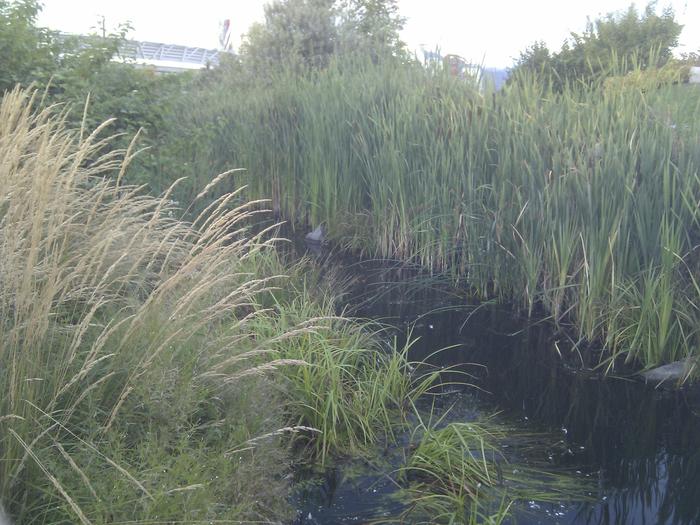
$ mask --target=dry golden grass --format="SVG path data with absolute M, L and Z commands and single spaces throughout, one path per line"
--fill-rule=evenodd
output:
M 257 275 L 255 258 L 275 241 L 264 239 L 264 233 L 247 238 L 245 223 L 259 208 L 260 202 L 243 203 L 238 193 L 223 197 L 192 225 L 177 219 L 167 195 L 155 199 L 119 182 L 132 156 L 131 151 L 109 151 L 108 123 L 91 133 L 68 131 L 59 108 L 41 108 L 35 93 L 14 89 L 0 103 L 0 384 L 4 394 L 0 401 L 0 498 L 18 520 L 33 513 L 27 482 L 67 504 L 74 518 L 85 524 L 110 520 L 96 511 L 88 513 L 66 484 L 66 472 L 72 473 L 70 487 L 81 486 L 95 501 L 106 495 L 98 493 L 90 477 L 95 465 L 86 465 L 72 455 L 77 446 L 105 471 L 128 481 L 142 500 L 155 500 L 159 497 L 144 481 L 137 468 L 102 454 L 100 440 L 108 441 L 116 426 L 123 434 L 137 404 L 129 399 L 168 371 L 185 382 L 185 389 L 213 389 L 218 393 L 247 376 L 256 376 L 300 361 L 274 359 L 264 351 L 265 343 L 247 328 L 251 320 L 266 312 L 258 300 L 278 277 Z M 166 494 L 188 492 L 193 483 L 154 489 Z M 195 369 L 185 374 L 181 369 L 184 354 Z

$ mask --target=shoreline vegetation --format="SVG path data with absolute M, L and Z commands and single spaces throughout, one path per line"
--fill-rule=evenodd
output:
M 12 68 L 0 83 L 6 89 L 38 82 L 51 103 L 66 103 L 69 126 L 93 129 L 113 117 L 116 135 L 108 148 L 125 148 L 137 132 L 142 150 L 122 177 L 127 183 L 146 186 L 154 196 L 170 190 L 171 199 L 191 208 L 190 220 L 220 196 L 247 184 L 251 198 L 270 199 L 275 216 L 314 228 L 324 223 L 331 239 L 359 253 L 399 258 L 452 276 L 455 283 L 472 288 L 479 299 L 498 299 L 574 327 L 574 348 L 599 347 L 607 369 L 621 359 L 642 369 L 697 356 L 698 347 L 698 186 L 700 97 L 695 86 L 686 85 L 690 66 L 700 62 L 695 52 L 676 60 L 671 53 L 682 30 L 670 9 L 659 10 L 651 3 L 642 12 L 633 6 L 588 23 L 555 53 L 539 42 L 522 52 L 505 87 L 495 93 L 475 65 L 436 60 L 422 63 L 408 52 L 399 37 L 404 21 L 395 0 L 382 0 L 370 9 L 360 0 L 341 2 L 314 0 L 276 0 L 265 10 L 265 22 L 252 26 L 239 55 L 223 56 L 217 69 L 164 76 L 111 61 L 125 41 L 128 25 L 108 35 L 66 39 L 36 25 L 39 2 L 1 2 L 0 10 L 13 32 L 6 35 Z M 212 174 L 233 171 L 230 177 L 211 188 Z
M 291 517 L 286 495 L 295 462 L 325 465 L 340 457 L 361 457 L 411 431 L 417 456 L 407 455 L 405 472 L 421 472 L 418 486 L 408 475 L 402 495 L 410 504 L 408 514 L 396 519 L 501 523 L 515 501 L 541 495 L 540 483 L 524 479 L 504 484 L 489 477 L 494 496 L 478 495 L 478 489 L 497 467 L 492 457 L 498 445 L 483 422 L 463 423 L 458 427 L 469 439 L 449 440 L 435 450 L 462 474 L 456 482 L 441 486 L 439 469 L 447 468 L 438 456 L 431 467 L 429 441 L 445 432 L 416 422 L 418 398 L 439 393 L 439 371 L 407 362 L 407 349 L 391 345 L 379 325 L 339 317 L 330 290 L 304 260 L 285 268 L 275 247 L 277 225 L 255 229 L 255 216 L 266 214 L 264 201 L 246 201 L 241 190 L 222 195 L 191 223 L 178 219 L 168 191 L 161 199 L 148 196 L 139 188 L 121 183 L 134 148 L 110 150 L 109 122 L 92 132 L 66 129 L 66 111 L 43 105 L 36 92 L 14 89 L 0 102 L 0 211 L 0 316 L 4 336 L 0 344 L 1 383 L 6 395 L 0 402 L 0 446 L 3 453 L 0 490 L 4 511 L 17 523 L 111 523 L 123 521 L 198 522 L 215 520 L 280 522 Z M 587 483 L 555 474 L 552 481 L 565 487 L 562 497 L 580 498 Z
M 478 68 L 456 62 L 419 63 L 399 40 L 402 20 L 395 0 L 331 2 L 275 2 L 249 34 L 241 57 L 225 57 L 216 69 L 165 76 L 114 61 L 129 30 L 126 24 L 110 35 L 69 38 L 36 26 L 39 1 L 0 1 L 2 57 L 0 123 L 0 524 L 6 514 L 17 524 L 281 522 L 295 518 L 287 496 L 298 463 L 328 466 L 340 458 L 365 458 L 407 437 L 411 443 L 391 479 L 403 493 L 406 513 L 397 522 L 500 523 L 525 499 L 573 501 L 590 492 L 587 480 L 543 467 L 501 473 L 503 443 L 512 431 L 486 421 L 450 421 L 415 408 L 441 390 L 439 371 L 408 362 L 410 342 L 400 346 L 380 324 L 338 315 L 338 292 L 325 270 L 306 260 L 291 263 L 281 254 L 278 221 L 323 230 L 325 238 L 358 255 L 399 260 L 440 275 L 484 301 L 501 301 L 571 333 L 572 354 L 591 348 L 601 370 L 610 371 L 621 363 L 638 370 L 700 356 L 700 87 L 686 85 L 689 63 L 669 59 L 681 28 L 668 10 L 659 18 L 651 4 L 640 18 L 636 10 L 599 20 L 555 55 L 537 43 L 524 54 L 511 80 L 498 92 L 482 81 Z M 605 40 L 622 29 L 645 44 L 610 53 Z
M 697 281 L 700 138 L 700 90 L 633 70 L 634 82 L 602 82 L 596 86 L 568 84 L 558 91 L 526 76 L 497 92 L 484 91 L 479 84 L 394 58 L 377 63 L 344 59 L 305 76 L 282 70 L 261 79 L 247 78 L 234 68 L 221 74 L 230 80 L 211 84 L 173 112 L 186 117 L 184 125 L 168 120 L 172 146 L 164 156 L 180 158 L 180 174 L 190 176 L 205 168 L 217 170 L 244 165 L 247 172 L 236 174 L 236 183 L 247 183 L 255 196 L 271 196 L 273 209 L 292 222 L 313 227 L 324 223 L 330 239 L 365 255 L 402 259 L 451 276 L 457 284 L 472 288 L 477 298 L 502 300 L 530 312 L 543 311 L 557 323 L 573 324 L 575 347 L 602 346 L 605 367 L 613 367 L 616 358 L 646 368 L 698 355 L 699 286 Z M 196 130 L 206 130 L 210 138 L 189 149 L 178 146 Z

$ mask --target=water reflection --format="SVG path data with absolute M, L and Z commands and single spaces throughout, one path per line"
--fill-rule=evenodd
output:
M 477 394 L 484 403 L 505 410 L 510 417 L 561 434 L 563 446 L 547 457 L 554 464 L 589 473 L 598 479 L 599 501 L 575 506 L 554 520 L 560 523 L 613 524 L 700 524 L 700 421 L 697 396 L 687 391 L 661 391 L 648 387 L 629 377 L 613 376 L 605 379 L 589 367 L 597 361 L 595 353 L 572 351 L 565 336 L 546 323 L 535 323 L 502 306 L 470 304 L 466 294 L 460 294 L 437 278 L 425 278 L 416 270 L 391 268 L 375 263 L 358 263 L 354 268 L 363 277 L 350 302 L 359 305 L 356 314 L 392 322 L 396 327 L 415 326 L 413 334 L 421 339 L 413 348 L 413 357 L 421 360 L 439 348 L 451 347 L 431 358 L 436 364 L 479 363 L 486 367 L 467 367 L 481 391 Z M 552 516 L 522 516 L 520 522 L 537 523 L 552 522 Z

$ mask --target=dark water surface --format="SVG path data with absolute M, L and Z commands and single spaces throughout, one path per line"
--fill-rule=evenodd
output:
M 598 363 L 595 352 L 574 350 L 568 336 L 544 322 L 537 322 L 506 307 L 492 304 L 470 305 L 467 295 L 438 280 L 409 269 L 398 269 L 384 262 L 343 263 L 339 273 L 351 283 L 346 301 L 350 314 L 379 320 L 394 326 L 397 337 L 405 337 L 408 330 L 419 340 L 412 348 L 410 357 L 443 366 L 460 365 L 474 387 L 454 387 L 454 392 L 440 398 L 440 403 L 450 406 L 449 421 L 466 421 L 500 412 L 494 418 L 501 423 L 540 436 L 536 453 L 544 463 L 589 481 L 591 500 L 553 503 L 526 501 L 518 507 L 511 522 L 525 524 L 700 524 L 700 398 L 690 390 L 668 391 L 655 389 L 622 372 L 604 378 L 590 365 Z M 391 474 L 399 461 L 386 449 L 376 461 L 347 461 L 317 475 L 304 474 L 293 499 L 299 511 L 298 523 L 317 524 L 386 522 L 402 510 L 402 503 L 390 496 L 398 490 Z M 436 350 L 451 347 L 435 355 Z

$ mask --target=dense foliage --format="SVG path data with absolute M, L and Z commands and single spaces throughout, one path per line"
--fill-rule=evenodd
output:
M 664 66 L 672 57 L 672 51 L 677 45 L 682 26 L 675 21 L 674 14 L 670 7 L 657 15 L 655 3 L 651 2 L 641 14 L 633 4 L 626 11 L 619 13 L 610 13 L 604 17 L 589 22 L 582 33 L 573 33 L 557 52 L 551 52 L 543 42 L 536 42 L 521 54 L 515 65 L 512 78 L 516 79 L 523 74 L 535 74 L 543 82 L 551 83 L 560 90 L 564 84 L 581 81 L 590 83 L 609 75 L 623 75 L 630 70 Z
M 266 75 L 281 68 L 319 68 L 327 66 L 332 56 L 349 53 L 358 53 L 375 57 L 401 52 L 403 47 L 398 34 L 405 21 L 398 14 L 397 0 L 276 0 L 265 6 L 265 23 L 253 24 L 242 47 L 241 58 L 258 75 Z
M 136 155 L 139 145 L 166 145 L 165 119 L 175 119 L 174 98 L 185 101 L 189 91 L 217 84 L 216 74 L 162 76 L 113 60 L 125 34 L 70 38 L 35 28 L 37 2 L 0 3 L 3 25 L 0 41 L 4 95 L 0 107 L 0 360 L 2 396 L 0 410 L 0 522 L 7 512 L 16 523 L 109 523 L 120 522 L 275 521 L 287 515 L 286 480 L 290 443 L 323 460 L 339 453 L 357 452 L 402 423 L 400 406 L 420 393 L 410 381 L 404 353 L 387 354 L 367 327 L 335 316 L 333 298 L 325 296 L 325 283 L 307 292 L 307 270 L 286 278 L 269 232 L 251 230 L 264 200 L 247 204 L 238 191 L 225 194 L 203 214 L 183 222 L 168 190 L 179 173 L 169 171 L 182 157 L 154 148 Z M 201 200 L 214 192 L 213 171 L 197 189 Z M 129 182 L 146 182 L 161 197 L 151 196 Z M 11 89 L 14 84 L 39 86 L 38 91 Z M 210 135 L 188 137 L 195 147 Z M 131 144 L 135 132 L 143 126 L 137 145 Z
M 108 523 L 131 521 L 273 520 L 288 512 L 284 498 L 288 435 L 322 461 L 335 453 L 360 451 L 402 423 L 400 407 L 425 390 L 412 385 L 404 351 L 387 354 L 366 327 L 335 316 L 332 298 L 324 296 L 325 284 L 308 293 L 303 272 L 287 278 L 269 233 L 252 231 L 252 218 L 261 213 L 260 202 L 245 203 L 238 192 L 227 194 L 193 222 L 179 221 L 168 197 L 150 197 L 122 181 L 132 153 L 108 148 L 97 132 L 83 135 L 67 130 L 65 117 L 49 109 L 32 110 L 37 100 L 27 91 L 13 90 L 0 102 L 0 334 L 0 387 L 5 394 L 0 401 L 0 502 L 18 523 Z
M 574 341 L 600 341 L 609 350 L 646 366 L 695 354 L 698 342 L 695 276 L 700 188 L 695 174 L 700 162 L 697 94 L 692 88 L 663 81 L 639 85 L 632 81 L 594 89 L 572 86 L 561 93 L 533 81 L 514 84 L 498 94 L 485 93 L 459 79 L 394 59 L 380 64 L 340 61 L 309 78 L 283 72 L 271 81 L 224 81 L 225 88 L 208 90 L 180 110 L 187 115 L 186 125 L 168 124 L 174 145 L 202 129 L 212 129 L 203 149 L 180 150 L 183 177 L 201 172 L 204 166 L 218 170 L 245 165 L 249 175 L 236 175 L 259 194 L 273 198 L 273 207 L 284 216 L 307 224 L 325 223 L 333 237 L 366 253 L 409 259 L 439 271 L 448 271 L 486 297 L 496 296 L 535 311 L 542 307 L 557 320 L 576 325 Z
M 58 41 L 33 25 L 38 4 L 29 0 L 2 6 L 11 29 L 27 58 L 12 78 L 29 80 L 33 71 L 57 70 L 50 97 L 75 103 L 90 94 L 92 110 L 87 112 L 87 129 L 108 116 L 117 117 L 116 129 L 130 134 L 143 126 L 139 144 L 151 146 L 125 175 L 127 181 L 147 184 L 156 194 L 165 191 L 173 181 L 185 177 L 170 196 L 177 202 L 190 202 L 216 173 L 241 166 L 249 170 L 248 181 L 261 197 L 272 197 L 274 211 L 305 222 L 327 221 L 338 238 L 365 250 L 411 258 L 435 269 L 451 271 L 486 295 L 521 300 L 531 310 L 541 303 L 559 320 L 564 313 L 576 321 L 582 339 L 603 339 L 612 348 L 649 364 L 695 353 L 694 306 L 692 295 L 657 308 L 690 279 L 682 270 L 694 248 L 693 173 L 694 100 L 690 93 L 672 90 L 684 74 L 668 61 L 681 29 L 668 9 L 659 16 L 650 4 L 640 15 L 634 7 L 593 22 L 555 54 L 538 43 L 523 55 L 510 88 L 492 96 L 439 70 L 426 71 L 402 54 L 398 33 L 403 22 L 393 1 L 287 0 L 269 4 L 265 22 L 253 28 L 239 57 L 203 74 L 161 77 L 110 60 L 124 34 L 90 40 L 90 54 L 64 42 L 65 54 L 49 52 Z M 623 307 L 638 300 L 654 305 L 655 328 Z M 562 215 L 551 211 L 578 200 L 584 186 L 588 197 Z M 68 121 L 79 126 L 84 114 L 80 105 L 68 113 Z M 592 177 L 590 187 L 584 183 L 570 172 Z M 591 252 L 600 252 L 600 266 L 591 260 Z M 674 261 L 663 259 L 673 243 Z M 348 51 L 368 46 L 374 53 Z M 632 201 L 627 191 L 631 183 L 635 190 Z M 609 211 L 600 211 L 613 195 Z M 648 209 L 639 204 L 648 194 Z
M 54 72 L 56 63 L 54 44 L 49 31 L 35 26 L 35 20 L 40 8 L 35 0 L 24 0 L 17 2 L 0 0 L 0 65 L 0 93 L 12 88 L 18 83 L 24 84 L 46 78 Z
M 2 1 L 0 7 L 0 93 L 14 88 L 17 84 L 25 87 L 32 86 L 46 92 L 45 103 L 61 103 L 67 110 L 67 123 L 70 127 L 92 129 L 108 119 L 115 119 L 112 130 L 123 135 L 115 137 L 110 143 L 111 148 L 126 147 L 134 135 L 140 133 L 139 145 L 144 148 L 156 144 L 162 131 L 162 119 L 171 100 L 180 94 L 191 77 L 186 75 L 157 76 L 152 70 L 137 68 L 119 57 L 130 28 L 128 24 L 120 24 L 115 30 L 91 35 L 67 35 L 36 26 L 36 19 L 41 7 L 37 0 Z M 135 160 L 127 177 L 127 181 L 147 184 L 157 168 L 154 151 L 147 150 Z

